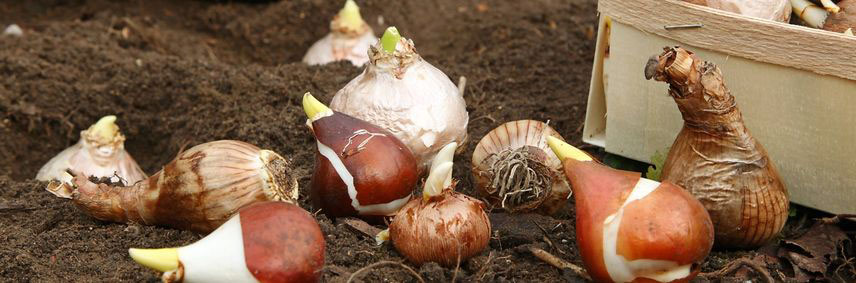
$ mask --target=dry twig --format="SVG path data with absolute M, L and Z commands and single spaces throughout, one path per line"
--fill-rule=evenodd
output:
M 585 270 L 579 266 L 576 265 L 563 260 L 560 258 L 553 255 L 548 252 L 536 247 L 530 247 L 529 249 L 532 254 L 541 260 L 551 265 L 560 269 L 569 269 L 584 279 L 590 281 L 592 280 Z
M 709 278 L 720 278 L 727 274 L 731 273 L 735 271 L 744 265 L 752 269 L 762 276 L 764 282 L 771 283 L 775 281 L 768 272 L 766 268 L 762 267 L 756 263 L 746 258 L 741 258 L 731 262 L 723 268 L 719 270 L 713 272 L 703 273 L 699 274 L 700 277 Z
M 347 281 L 347 283 L 353 282 L 353 280 L 361 278 L 360 274 L 364 272 L 383 265 L 388 265 L 399 266 L 403 268 L 412 274 L 420 282 L 425 283 L 425 280 L 414 270 L 410 266 L 405 265 L 401 262 L 393 261 L 381 261 L 374 263 L 364 267 L 358 270 L 351 275 Z
M 856 214 L 839 214 L 832 217 L 824 218 L 820 218 L 822 219 L 818 220 L 826 224 L 836 224 L 840 223 L 842 219 L 845 219 L 856 220 Z

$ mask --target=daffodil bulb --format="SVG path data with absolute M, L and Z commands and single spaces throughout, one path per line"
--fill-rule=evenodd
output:
M 110 115 L 102 118 L 88 129 L 81 132 L 81 137 L 78 143 L 64 150 L 47 162 L 37 173 L 36 179 L 42 181 L 61 179 L 66 171 L 69 170 L 89 176 L 114 178 L 118 177 L 126 184 L 133 184 L 147 177 L 131 155 L 125 151 L 124 146 L 125 136 L 119 132 L 119 127 L 115 124 L 116 116 Z
M 424 172 L 433 157 L 443 146 L 452 142 L 463 143 L 467 135 L 466 131 L 468 120 L 466 105 L 462 95 L 446 74 L 422 59 L 416 51 L 412 41 L 401 37 L 395 27 L 389 27 L 380 42 L 369 49 L 370 61 L 363 73 L 352 80 L 334 96 L 330 105 L 333 110 L 347 114 L 387 129 L 412 150 L 419 164 L 420 172 Z
M 347 60 L 355 66 L 363 66 L 369 59 L 368 54 L 368 50 L 371 45 L 378 41 L 371 28 L 362 18 L 360 13 L 359 8 L 353 0 L 347 0 L 344 6 L 340 11 L 333 19 L 330 24 L 331 31 L 324 37 L 312 45 L 303 58 L 303 62 L 310 65 L 319 65 L 342 60 Z

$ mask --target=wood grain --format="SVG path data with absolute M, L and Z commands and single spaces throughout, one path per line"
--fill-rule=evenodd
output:
M 613 20 L 630 25 L 645 32 L 663 36 L 692 46 L 705 48 L 744 58 L 805 70 L 825 75 L 830 75 L 856 81 L 856 61 L 853 56 L 856 48 L 856 37 L 800 26 L 753 18 L 675 0 L 652 1 L 638 0 L 600 0 L 598 9 L 600 13 L 611 16 Z M 666 30 L 665 25 L 703 24 L 702 28 Z

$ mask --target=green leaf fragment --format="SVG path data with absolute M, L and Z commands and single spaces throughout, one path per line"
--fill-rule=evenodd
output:
M 661 181 L 663 167 L 666 157 L 666 155 L 659 151 L 657 151 L 651 156 L 651 161 L 652 165 L 648 167 L 646 174 L 646 178 L 657 181 Z M 668 152 L 668 149 L 665 151 Z

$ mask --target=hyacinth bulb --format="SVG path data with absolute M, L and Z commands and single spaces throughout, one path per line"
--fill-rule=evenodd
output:
M 105 177 L 110 178 L 116 176 L 125 184 L 133 184 L 146 178 L 146 175 L 124 147 L 125 136 L 119 131 L 119 127 L 115 123 L 117 116 L 110 115 L 102 118 L 86 130 L 81 132 L 81 137 L 78 143 L 64 150 L 50 160 L 38 171 L 36 179 L 42 181 L 49 181 L 63 178 L 65 171 L 70 170 L 88 176 L 99 178 Z
M 713 242 L 713 227 L 710 218 L 701 203 L 680 187 L 667 182 L 661 183 L 641 177 L 636 173 L 612 169 L 597 163 L 587 154 L 554 137 L 548 137 L 549 145 L 563 161 L 565 174 L 572 184 L 576 208 L 576 234 L 577 244 L 589 275 L 597 282 L 687 282 L 697 275 L 701 264 L 712 248 Z
M 315 166 L 310 186 L 310 197 L 315 208 L 332 217 L 349 216 L 361 216 L 369 220 L 373 217 L 393 216 L 410 198 L 418 179 L 415 158 L 407 147 L 388 131 L 362 120 L 332 110 L 307 93 L 303 99 L 303 105 L 317 143 Z
M 264 150 L 244 142 L 229 140 L 222 140 L 200 144 L 180 153 L 174 160 L 164 166 L 161 170 L 145 180 L 126 187 L 94 182 L 84 175 L 72 176 L 66 173 L 60 182 L 51 182 L 46 190 L 57 196 L 70 199 L 82 210 L 94 218 L 106 221 L 164 226 L 204 233 L 211 232 L 244 206 L 261 201 L 277 201 L 296 202 L 298 185 L 288 160 L 270 150 Z
M 330 24 L 330 32 L 325 36 L 312 45 L 303 58 L 303 62 L 312 65 L 319 65 L 337 61 L 346 60 L 350 62 L 355 66 L 362 66 L 369 60 L 368 53 L 369 47 L 378 41 L 371 28 L 362 18 L 357 4 L 352 0 L 347 0 L 344 6 L 333 19 Z
M 416 157 L 420 168 L 420 172 L 424 172 L 434 155 L 445 145 L 451 142 L 463 143 L 467 136 L 468 115 L 465 102 L 460 92 L 447 75 L 427 62 L 416 52 L 413 42 L 400 36 L 395 27 L 389 27 L 380 41 L 369 49 L 370 60 L 365 70 L 337 92 L 330 104 L 332 109 L 376 125 L 389 131 L 404 143 Z
M 324 264 L 325 240 L 318 224 L 311 214 L 295 205 L 281 202 L 264 202 L 251 205 L 241 210 L 213 232 L 195 243 L 183 247 L 156 249 L 129 249 L 130 256 L 141 265 L 163 272 L 162 278 L 164 282 L 317 282 L 321 275 L 320 271 Z

